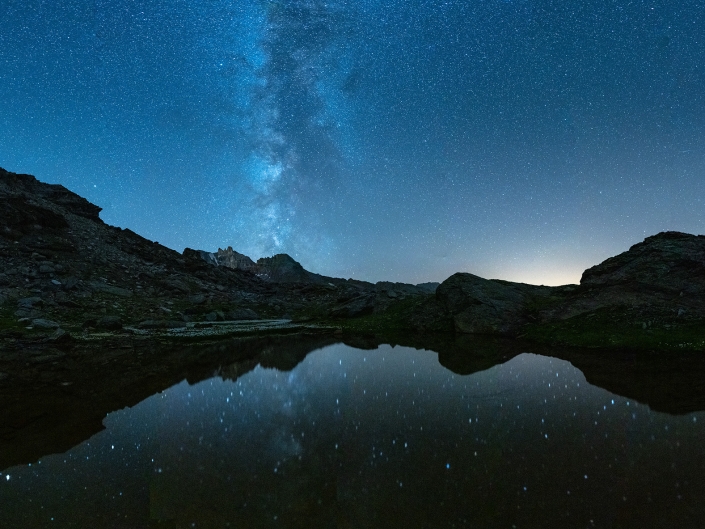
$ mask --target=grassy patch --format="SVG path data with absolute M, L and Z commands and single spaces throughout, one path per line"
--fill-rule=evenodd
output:
M 551 295 L 553 296 L 534 296 L 527 303 L 525 308 L 527 315 L 538 317 L 541 311 L 553 308 L 565 301 L 564 297 Z
M 633 314 L 628 309 L 616 310 L 604 309 L 585 315 L 579 315 L 560 322 L 545 324 L 532 324 L 525 327 L 522 337 L 536 342 L 555 345 L 643 350 L 660 350 L 701 351 L 705 350 L 705 322 L 679 321 L 673 317 L 667 320 L 650 319 Z
M 8 304 L 7 306 L 0 306 L 0 332 L 7 331 L 23 331 L 25 326 L 18 323 L 17 318 L 13 314 L 11 309 Z
M 412 326 L 410 322 L 416 310 L 426 301 L 426 297 L 419 296 L 417 297 L 410 297 L 394 302 L 388 306 L 386 310 L 353 318 L 341 319 L 324 318 L 315 320 L 319 323 L 326 325 L 342 328 L 344 332 L 358 333 L 384 332 L 409 330 Z

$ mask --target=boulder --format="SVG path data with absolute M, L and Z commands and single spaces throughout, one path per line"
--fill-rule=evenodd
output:
M 124 297 L 130 297 L 133 295 L 130 290 L 119 287 L 98 281 L 90 281 L 89 285 L 91 289 L 96 292 L 102 292 L 117 296 Z
M 205 295 L 201 294 L 194 294 L 196 295 L 189 296 L 188 301 L 192 304 L 196 305 L 204 303 L 206 299 Z
M 455 328 L 459 332 L 486 334 L 509 334 L 515 330 L 517 317 L 523 310 L 524 296 L 518 290 L 468 273 L 456 273 L 437 288 L 437 297 L 445 308 L 452 314 Z
M 548 296 L 551 288 L 497 280 L 489 280 L 467 273 L 456 273 L 441 284 L 436 291 L 436 298 L 439 303 L 452 318 L 456 332 L 512 336 L 518 334 L 520 329 L 528 320 L 528 308 L 538 298 Z
M 97 322 L 97 326 L 102 329 L 109 330 L 121 330 L 123 326 L 122 320 L 117 316 L 104 316 Z
M 64 290 L 71 290 L 75 288 L 78 284 L 79 283 L 79 279 L 73 276 L 68 278 L 64 281 L 62 286 Z
M 70 333 L 58 327 L 53 334 L 47 338 L 47 342 L 51 343 L 55 345 L 64 345 L 69 344 L 74 340 Z
M 24 298 L 18 300 L 17 304 L 19 308 L 33 308 L 38 305 L 43 305 L 43 300 L 39 297 L 30 297 Z
M 225 319 L 223 314 L 222 311 L 212 311 L 204 315 L 204 320 L 207 321 L 211 322 L 218 321 L 222 321 Z
M 369 294 L 363 294 L 336 306 L 330 310 L 330 316 L 338 318 L 350 318 L 364 315 L 372 313 L 374 311 L 375 303 L 375 295 Z

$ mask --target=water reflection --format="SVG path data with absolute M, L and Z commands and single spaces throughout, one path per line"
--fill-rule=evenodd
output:
M 391 346 L 365 351 L 337 343 L 310 354 L 290 372 L 258 367 L 248 373 L 222 371 L 222 375 L 190 385 L 185 381 L 130 408 L 110 414 L 104 421 L 107 429 L 65 454 L 45 457 L 36 465 L 7 469 L 0 478 L 0 508 L 4 527 L 42 527 L 54 522 L 57 527 L 394 527 L 665 527 L 700 527 L 705 525 L 705 484 L 704 413 L 671 416 L 589 384 L 581 372 L 565 360 L 523 353 L 498 366 L 463 377 L 440 366 L 436 353 Z

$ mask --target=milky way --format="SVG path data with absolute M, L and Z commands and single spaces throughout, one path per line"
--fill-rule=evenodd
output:
M 0 12 L 0 167 L 62 184 L 102 206 L 106 222 L 131 229 L 180 251 L 185 246 L 210 250 L 230 245 L 254 258 L 286 251 L 312 271 L 335 276 L 415 282 L 441 280 L 458 270 L 483 276 L 550 284 L 578 281 L 582 270 L 656 232 L 669 229 L 698 233 L 705 231 L 705 5 L 702 1 L 562 2 L 539 0 L 315 1 L 42 1 L 4 2 Z

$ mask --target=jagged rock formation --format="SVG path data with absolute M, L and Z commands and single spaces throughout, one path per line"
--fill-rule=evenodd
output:
M 271 257 L 258 259 L 257 264 L 257 272 L 258 276 L 271 281 L 290 283 L 332 284 L 335 279 L 326 277 L 312 273 L 304 269 L 302 265 L 286 254 L 278 254 Z
M 258 266 L 247 256 L 234 251 L 231 246 L 224 250 L 219 248 L 216 253 L 199 250 L 193 250 L 188 248 L 184 250 L 184 254 L 194 258 L 199 258 L 211 265 L 249 271 L 256 273 Z
M 256 264 L 247 256 L 234 251 L 230 245 L 226 250 L 221 249 L 219 248 L 216 254 L 216 257 L 219 264 L 231 268 L 251 271 L 256 269 Z
M 226 250 L 220 249 L 215 253 L 199 250 L 185 249 L 184 254 L 199 258 L 211 265 L 248 271 L 267 281 L 286 283 L 302 283 L 323 284 L 341 281 L 336 278 L 328 278 L 305 270 L 302 265 L 286 254 L 278 254 L 271 257 L 261 258 L 255 263 L 251 258 L 234 250 L 229 246 Z

